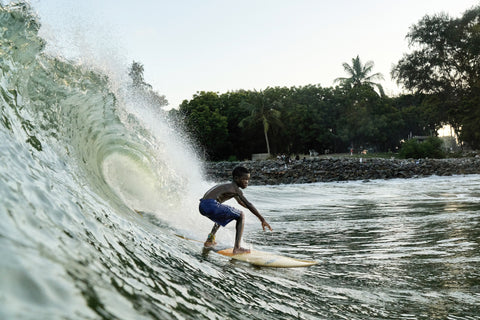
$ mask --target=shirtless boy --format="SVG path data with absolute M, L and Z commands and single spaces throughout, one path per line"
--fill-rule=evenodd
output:
M 201 214 L 209 218 L 215 223 L 204 245 L 206 247 L 210 247 L 215 245 L 215 235 L 220 226 L 225 226 L 233 220 L 236 220 L 236 234 L 233 252 L 235 254 L 251 252 L 250 250 L 240 247 L 241 239 L 243 233 L 245 217 L 244 213 L 237 209 L 222 203 L 233 198 L 242 206 L 250 210 L 256 216 L 260 219 L 264 232 L 267 227 L 271 232 L 272 229 L 255 207 L 244 197 L 241 190 L 246 188 L 250 179 L 250 173 L 245 167 L 239 166 L 232 171 L 233 178 L 232 182 L 215 186 L 206 192 L 200 201 L 199 210 Z

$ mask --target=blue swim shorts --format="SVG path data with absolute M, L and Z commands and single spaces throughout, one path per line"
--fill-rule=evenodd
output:
M 214 199 L 200 199 L 199 209 L 200 213 L 216 223 L 224 227 L 233 220 L 237 220 L 240 217 L 241 211 L 235 208 L 220 203 Z

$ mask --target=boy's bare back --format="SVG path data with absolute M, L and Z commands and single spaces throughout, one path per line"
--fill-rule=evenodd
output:
M 232 198 L 237 197 L 242 197 L 243 193 L 235 182 L 230 182 L 232 183 L 229 183 L 218 185 L 214 187 L 207 191 L 203 197 L 203 199 L 214 199 L 218 201 L 220 203 L 222 203 Z

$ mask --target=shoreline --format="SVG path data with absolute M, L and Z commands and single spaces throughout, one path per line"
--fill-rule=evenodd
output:
M 206 177 L 216 182 L 231 181 L 231 173 L 234 167 L 242 165 L 249 169 L 251 173 L 250 185 L 302 184 L 307 183 L 365 180 L 426 177 L 435 175 L 440 176 L 446 176 L 468 174 L 480 174 L 480 157 L 466 158 L 426 159 L 393 159 L 371 158 L 350 158 L 346 157 L 336 158 L 325 158 L 298 160 L 286 164 L 282 161 L 276 160 L 221 162 L 205 162 Z

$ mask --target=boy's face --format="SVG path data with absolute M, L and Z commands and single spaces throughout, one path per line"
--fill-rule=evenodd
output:
M 243 189 L 245 189 L 248 185 L 250 178 L 250 174 L 243 174 L 243 175 L 239 177 L 235 177 L 234 181 L 235 181 L 238 186 Z

